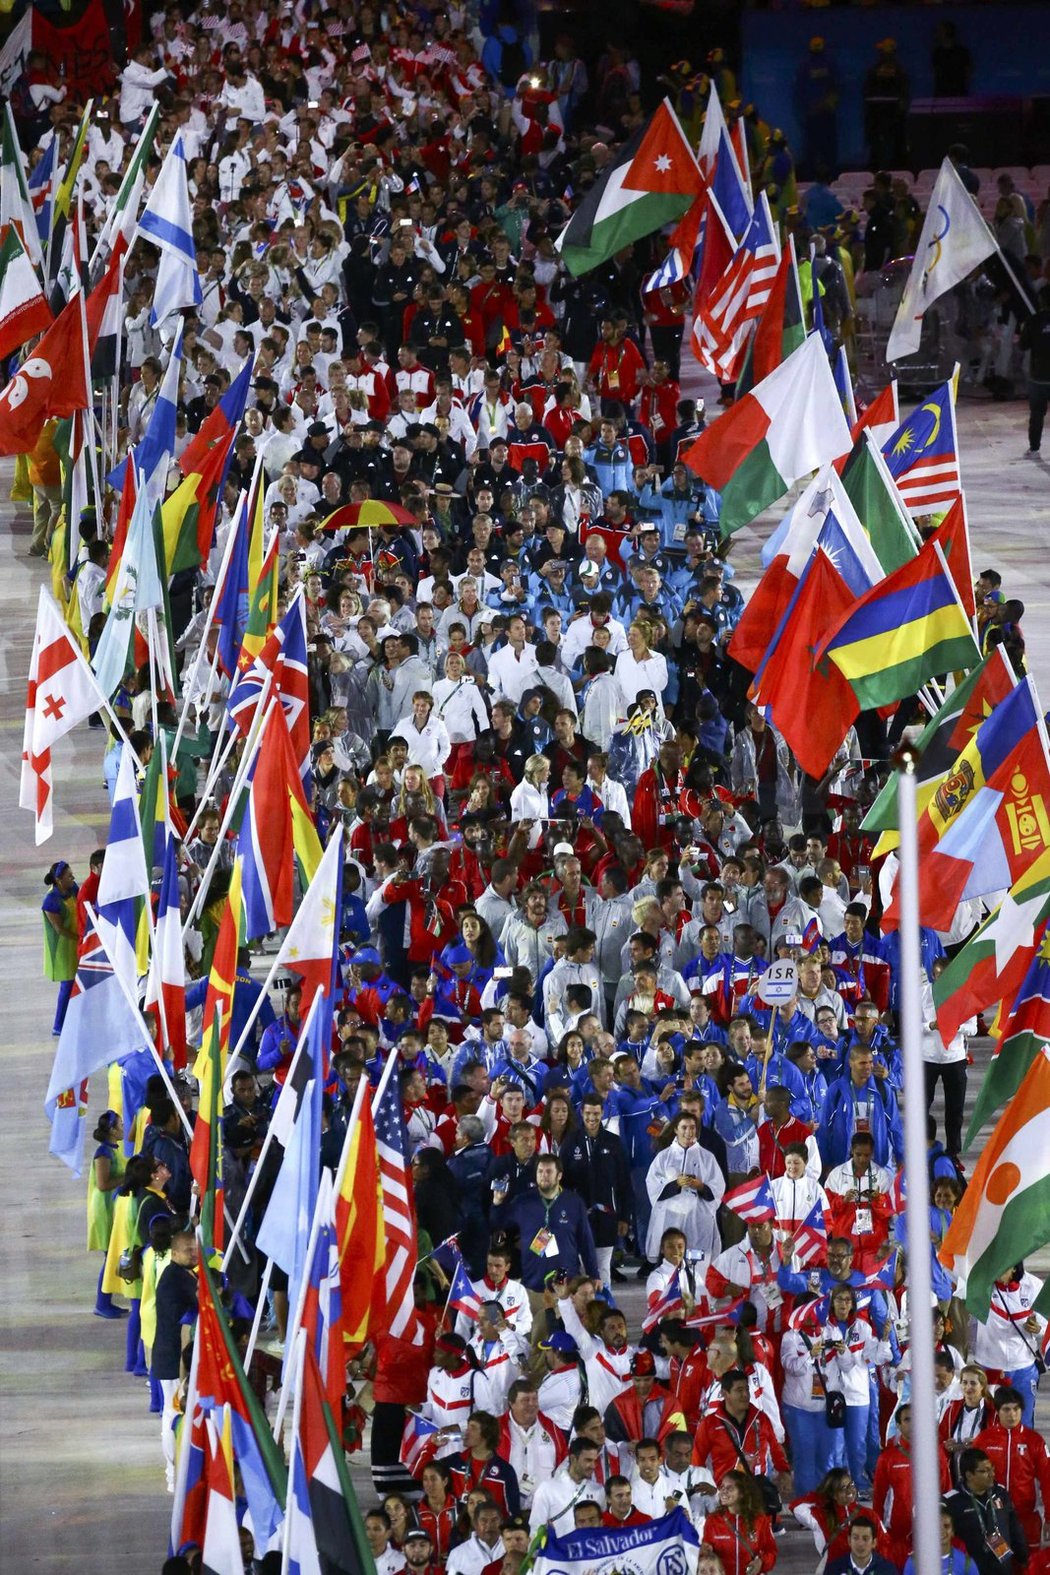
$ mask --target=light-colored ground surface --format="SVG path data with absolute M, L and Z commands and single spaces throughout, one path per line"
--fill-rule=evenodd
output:
M 3 1137 L 0 1147 L 0 1496 L 0 1571 L 159 1570 L 165 1553 L 167 1519 L 157 1421 L 147 1413 L 146 1387 L 123 1374 L 123 1327 L 91 1317 L 97 1267 L 84 1252 L 84 1186 L 49 1156 L 41 1104 L 52 1057 L 53 987 L 41 979 L 40 906 L 43 870 L 60 855 L 85 872 L 88 855 L 104 838 L 108 821 L 96 736 L 83 731 L 56 750 L 56 832 L 49 845 L 35 849 L 29 817 L 16 807 L 25 677 L 42 566 L 27 557 L 29 517 L 6 503 L 12 466 L 0 463 L 0 713 L 2 804 L 0 815 L 0 942 L 5 986 L 0 996 L 0 1067 Z M 959 422 L 976 566 L 998 565 L 1008 592 L 1023 597 L 1030 662 L 1047 699 L 1050 695 L 1050 465 L 1025 459 L 1024 405 L 962 404 Z M 743 531 L 734 555 L 743 586 L 753 583 L 761 530 Z M 780 1567 L 793 1573 L 813 1568 L 806 1538 L 784 1539 Z M 633 1323 L 638 1320 L 642 1289 L 632 1284 L 623 1299 Z M 102 1088 L 92 1098 L 93 1113 L 105 1102 Z

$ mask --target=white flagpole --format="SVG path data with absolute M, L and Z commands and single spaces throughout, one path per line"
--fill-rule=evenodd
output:
M 279 699 L 270 702 L 264 714 L 261 697 L 240 764 L 228 797 L 227 805 L 216 843 L 186 919 L 184 929 L 193 924 L 203 904 L 203 899 L 222 850 L 223 842 L 238 806 L 241 790 L 258 748 L 272 705 L 280 703 Z
M 295 1466 L 295 1455 L 299 1448 L 299 1432 L 306 1344 L 305 1332 L 297 1342 L 282 1391 L 282 1401 L 288 1389 L 288 1377 L 293 1378 L 295 1393 L 293 1409 L 292 1437 L 289 1461 L 288 1495 L 282 1532 L 281 1563 L 281 1575 L 288 1575 L 291 1555 L 292 1519 L 291 1507 L 294 1491 L 293 1475 Z
M 921 996 L 919 974 L 921 970 L 917 817 L 917 753 L 907 748 L 898 755 L 901 1000 L 901 1038 L 904 1072 L 904 1156 L 908 1190 L 906 1214 L 908 1288 L 911 1364 L 911 1453 L 913 1465 L 913 1556 L 917 1575 L 941 1575 L 938 1417 L 934 1376 L 933 1297 L 929 1220 L 930 1192 L 927 1159 Z

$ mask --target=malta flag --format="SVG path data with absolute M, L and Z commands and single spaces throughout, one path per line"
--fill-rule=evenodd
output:
M 998 249 L 996 240 L 948 157 L 945 157 L 930 199 L 922 231 L 915 249 L 913 265 L 887 344 L 886 356 L 888 363 L 913 353 L 920 348 L 922 318 L 931 304 L 965 278 Z
M 1050 1112 L 1050 1046 L 1043 1046 L 986 1144 L 938 1254 L 944 1266 L 958 1277 L 958 1290 L 972 1316 L 987 1319 L 994 1280 L 1050 1240 L 1050 1147 L 1046 1140 L 1046 1122 Z
M 51 749 L 55 742 L 107 702 L 50 593 L 41 586 L 28 684 L 19 797 L 19 806 L 35 813 L 37 846 L 47 839 L 53 831 L 52 800 Z
M 664 99 L 646 126 L 638 130 L 621 148 L 599 180 L 587 192 L 556 242 L 570 274 L 577 276 L 603 263 L 624 247 L 679 219 L 699 195 L 703 184 L 697 161 L 669 101 Z
M 0 245 L 0 360 L 4 359 L 34 336 L 43 332 L 53 321 L 52 313 L 39 283 L 38 277 L 17 230 L 11 225 Z
M 82 296 L 77 292 L 0 393 L 0 455 L 18 455 L 32 451 L 48 418 L 69 416 L 78 410 L 87 409 L 90 401 Z
M 727 535 L 743 526 L 784 495 L 795 481 L 835 459 L 849 447 L 849 433 L 827 357 L 818 335 L 811 335 L 763 381 L 730 408 L 685 452 L 685 464 L 723 494 L 722 529 Z

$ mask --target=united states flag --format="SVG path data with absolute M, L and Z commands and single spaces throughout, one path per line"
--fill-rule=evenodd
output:
M 746 343 L 750 325 L 760 314 L 769 297 L 779 261 L 779 250 L 766 195 L 761 192 L 748 228 L 727 269 L 708 297 L 701 314 L 704 331 L 702 342 L 707 352 L 700 358 L 723 380 L 732 381 Z
M 377 1104 L 373 1111 L 379 1160 L 386 1242 L 385 1282 L 385 1325 L 390 1335 L 411 1342 L 415 1340 L 418 1326 L 414 1303 L 413 1282 L 417 1264 L 417 1242 L 415 1221 L 409 1194 L 407 1164 L 407 1142 L 397 1082 L 388 1076 L 382 1083 Z

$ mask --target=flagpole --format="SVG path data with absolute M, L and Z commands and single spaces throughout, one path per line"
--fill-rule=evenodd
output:
M 113 966 L 113 973 L 145 1040 L 144 1048 L 148 1048 L 155 1060 L 160 1074 L 170 1097 L 175 1105 L 188 1139 L 192 1142 L 193 1128 L 179 1098 L 167 1068 L 157 1048 L 137 1000 L 119 969 Z M 104 938 L 98 923 L 97 915 L 91 903 L 85 903 L 85 910 L 100 939 L 108 957 Z
M 333 1210 L 345 1177 L 351 1146 L 360 1118 L 360 1113 L 369 1082 L 363 1070 L 355 1094 L 333 1187 Z M 286 1331 L 285 1350 L 297 1337 L 301 1326 L 309 1278 L 309 1274 L 305 1273 L 300 1284 L 293 1318 Z M 320 1209 L 315 1206 L 305 1258 L 307 1266 L 312 1262 L 320 1227 Z M 282 1388 L 273 1427 L 274 1439 L 279 1438 L 287 1403 L 288 1386 L 286 1381 Z M 382 1089 L 386 1072 L 385 1068 L 375 1099 Z M 389 1066 L 397 1057 L 391 1056 Z
M 901 1028 L 904 1077 L 904 1159 L 909 1191 L 906 1213 L 908 1307 L 911 1360 L 911 1452 L 913 1476 L 913 1553 L 916 1575 L 941 1575 L 939 1447 L 938 1418 L 934 1375 L 933 1296 L 929 1222 L 930 1193 L 927 1152 L 920 974 L 919 862 L 917 820 L 917 752 L 904 748 L 897 757 L 900 888 Z
M 266 1157 L 274 1139 L 274 1126 L 271 1120 L 247 1189 L 220 1265 L 221 1271 L 225 1273 L 237 1242 Z M 317 991 L 311 1004 L 306 1020 L 301 1029 L 293 1058 L 287 1073 L 284 1088 L 291 1082 L 306 1043 L 311 1020 L 317 1003 L 323 992 Z M 235 1059 L 230 1055 L 228 1067 Z
M 184 929 L 188 928 L 196 919 L 203 904 L 203 899 L 221 853 L 224 839 L 232 822 L 245 781 L 259 747 L 263 731 L 273 705 L 281 703 L 275 698 L 263 715 L 261 698 L 247 743 L 230 792 L 216 843 L 186 918 Z
M 244 1355 L 244 1366 L 247 1371 L 256 1347 L 266 1304 L 274 1263 L 272 1259 L 268 1258 L 259 1288 L 255 1313 L 252 1326 Z
M 301 1339 L 297 1338 L 293 1367 L 295 1396 L 293 1405 L 292 1438 L 289 1455 L 290 1467 L 284 1521 L 282 1530 L 281 1575 L 288 1575 L 291 1555 L 292 1520 L 291 1505 L 294 1493 L 294 1475 L 295 1455 L 298 1448 L 298 1438 L 301 1412 L 302 1382 L 305 1359 L 305 1332 Z
M 86 312 L 86 300 L 82 285 L 79 292 L 80 309 L 79 313 L 84 361 L 85 382 L 87 394 L 87 416 L 84 440 L 88 447 L 88 465 L 94 490 L 96 507 L 96 519 L 101 514 L 102 493 L 95 449 L 94 430 L 93 388 L 91 374 L 91 364 Z M 69 528 L 72 537 L 74 527 L 70 521 Z

